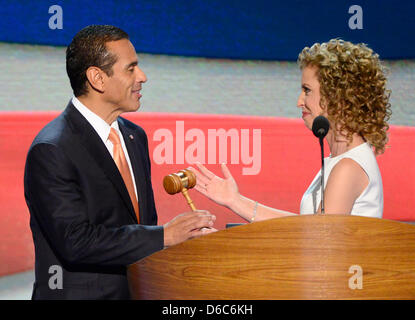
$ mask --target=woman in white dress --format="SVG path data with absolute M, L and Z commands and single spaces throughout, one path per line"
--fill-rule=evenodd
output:
M 307 128 L 311 129 L 313 121 L 317 116 L 322 115 L 328 118 L 330 125 L 329 131 L 326 137 L 331 153 L 325 160 L 325 197 L 324 202 L 326 214 L 347 214 L 381 218 L 383 213 L 383 193 L 382 180 L 375 156 L 384 152 L 387 141 L 388 120 L 391 114 L 389 99 L 390 91 L 386 89 L 386 79 L 385 70 L 376 54 L 364 44 L 355 44 L 334 38 L 328 42 L 304 48 L 298 58 L 298 63 L 302 71 L 301 90 L 297 105 Z M 224 205 L 249 222 L 294 215 L 294 213 L 265 206 L 240 194 L 236 182 L 225 164 L 221 165 L 224 178 L 216 176 L 201 164 L 197 164 L 199 170 L 191 168 L 197 176 L 197 190 L 220 205 Z M 300 214 L 312 214 L 321 212 L 320 195 L 320 171 L 316 176 L 303 196 L 300 207 Z

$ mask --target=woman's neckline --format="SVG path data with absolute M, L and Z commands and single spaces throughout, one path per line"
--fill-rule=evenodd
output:
M 362 142 L 362 143 L 342 153 L 336 156 L 332 157 L 331 153 L 328 158 L 329 159 L 335 159 L 352 151 L 355 150 L 360 147 L 364 145 L 366 145 L 369 143 L 367 142 Z

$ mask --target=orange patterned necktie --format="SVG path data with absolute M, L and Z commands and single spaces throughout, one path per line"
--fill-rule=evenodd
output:
M 140 223 L 139 214 L 139 210 L 138 203 L 135 192 L 131 173 L 124 153 L 122 147 L 119 135 L 118 134 L 115 129 L 111 127 L 110 133 L 108 139 L 112 142 L 113 146 L 113 158 L 120 172 L 125 184 L 132 202 L 137 219 L 138 223 Z

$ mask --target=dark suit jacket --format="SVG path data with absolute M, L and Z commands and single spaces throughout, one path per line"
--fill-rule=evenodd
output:
M 140 225 L 138 225 L 128 192 L 114 161 L 96 131 L 70 102 L 63 113 L 43 128 L 33 141 L 27 156 L 24 179 L 25 198 L 30 212 L 30 222 L 35 249 L 35 280 L 32 299 L 126 299 L 130 298 L 126 276 L 126 266 L 142 258 L 163 248 L 164 235 L 162 226 L 157 226 L 157 218 L 151 182 L 150 167 L 147 140 L 144 130 L 126 119 L 119 117 L 118 122 L 120 130 L 123 135 L 133 168 L 137 189 L 140 212 Z M 55 270 L 62 268 L 63 289 L 51 289 L 59 273 Z

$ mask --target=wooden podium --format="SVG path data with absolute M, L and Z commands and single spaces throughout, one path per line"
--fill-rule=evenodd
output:
M 129 266 L 128 271 L 128 281 L 133 299 L 172 299 L 209 300 L 227 299 L 231 300 L 260 299 L 415 299 L 415 226 L 390 220 L 340 215 L 306 215 L 293 217 L 280 218 L 234 227 L 191 240 L 158 252 Z

